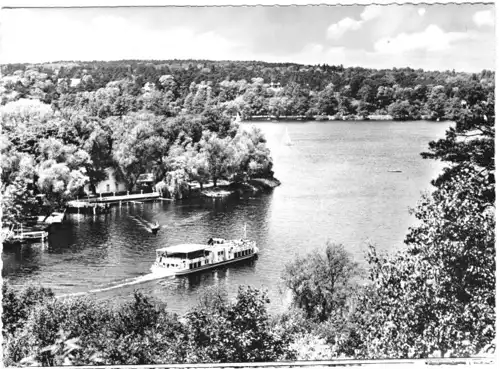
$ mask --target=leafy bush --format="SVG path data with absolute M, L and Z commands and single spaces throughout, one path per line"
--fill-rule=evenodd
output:
M 240 362 L 271 361 L 279 359 L 286 354 L 290 338 L 288 334 L 273 328 L 271 319 L 264 305 L 269 302 L 266 293 L 250 287 L 245 288 L 240 287 L 235 303 L 228 302 L 226 298 L 213 293 L 187 315 L 187 321 L 190 338 L 207 359 L 213 362 Z
M 18 292 L 8 281 L 4 281 L 2 288 L 2 309 L 3 307 L 2 320 L 3 325 L 2 332 L 4 337 L 11 335 L 18 329 L 23 327 L 31 311 L 36 305 L 44 303 L 53 299 L 55 294 L 49 289 L 33 285 L 29 285 Z

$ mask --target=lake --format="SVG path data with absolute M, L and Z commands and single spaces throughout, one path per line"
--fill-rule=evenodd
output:
M 270 192 L 243 198 L 217 199 L 195 199 L 172 202 L 164 201 L 113 207 L 110 214 L 95 216 L 69 215 L 67 222 L 49 237 L 48 243 L 30 245 L 3 251 L 3 277 L 18 285 L 34 282 L 53 289 L 57 295 L 93 291 L 96 298 L 118 303 L 131 298 L 134 290 L 142 291 L 166 303 L 171 311 L 182 313 L 197 303 L 200 291 L 216 284 L 225 285 L 231 297 L 235 295 L 240 284 L 269 289 L 272 310 L 281 312 L 289 299 L 280 284 L 280 276 L 285 264 L 298 255 L 304 255 L 314 249 L 323 248 L 328 240 L 343 244 L 356 260 L 366 266 L 364 255 L 370 242 L 379 249 L 389 251 L 404 247 L 403 241 L 408 228 L 415 221 L 407 210 L 416 205 L 422 191 L 431 189 L 430 182 L 442 167 L 441 163 L 422 159 L 418 153 L 426 150 L 429 141 L 442 137 L 450 124 L 423 121 L 407 122 L 281 122 L 253 123 L 265 132 L 273 156 L 275 175 L 283 184 Z M 261 252 L 256 259 L 189 276 L 158 278 L 150 273 L 156 248 L 179 243 L 204 242 L 211 237 L 242 238 L 245 222 L 248 237 L 256 240 Z M 162 227 L 157 236 L 150 234 L 140 220 L 159 220 Z M 292 141 L 291 147 L 283 144 L 286 130 Z

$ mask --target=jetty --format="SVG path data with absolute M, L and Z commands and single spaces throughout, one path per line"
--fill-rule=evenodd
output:
M 43 241 L 47 239 L 49 234 L 47 231 L 22 231 L 18 233 L 15 233 L 11 238 L 15 241 Z
M 100 195 L 96 197 L 89 197 L 85 200 L 82 201 L 93 204 L 98 203 L 102 204 L 105 203 L 117 203 L 122 202 L 143 201 L 154 200 L 160 198 L 160 192 L 151 192 L 149 193 L 144 193 L 130 194 L 118 195 L 104 196 Z M 67 204 L 72 204 L 76 201 L 71 201 Z M 80 202 L 77 199 L 76 202 Z
M 2 229 L 1 236 L 3 246 L 16 245 L 28 242 L 42 242 L 46 240 L 49 236 L 49 232 L 44 227 L 36 226 L 26 228 L 21 225 L 19 228 L 10 227 Z
M 111 204 L 134 203 L 153 200 L 160 199 L 160 192 L 151 192 L 149 193 L 143 193 L 119 195 L 105 196 L 100 195 L 95 197 L 88 197 L 85 199 L 80 200 L 80 199 L 69 201 L 67 204 L 67 211 L 71 213 L 80 213 L 101 214 L 109 212 L 110 206 Z

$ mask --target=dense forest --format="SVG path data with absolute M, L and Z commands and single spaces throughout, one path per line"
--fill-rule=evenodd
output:
M 376 71 L 357 68 L 280 64 L 195 61 L 123 62 L 57 63 L 41 66 L 3 65 L 1 118 L 2 126 L 2 209 L 8 222 L 17 223 L 37 205 L 34 196 L 41 193 L 55 205 L 77 194 L 83 183 L 100 180 L 104 168 L 112 166 L 132 185 L 140 172 L 152 171 L 158 181 L 170 187 L 172 178 L 217 182 L 218 178 L 272 177 L 272 162 L 262 134 L 257 130 L 245 131 L 233 120 L 234 116 L 303 114 L 317 116 L 360 114 L 362 105 L 368 114 L 389 114 L 398 119 L 422 117 L 450 119 L 455 122 L 441 139 L 431 142 L 422 158 L 442 161 L 447 165 L 433 183 L 433 192 L 425 194 L 412 212 L 418 222 L 409 230 L 402 246 L 396 253 L 383 255 L 371 246 L 367 251 L 368 271 L 361 270 L 343 246 L 332 243 L 284 266 L 281 283 L 292 292 L 292 307 L 282 315 L 268 312 L 266 292 L 243 286 L 233 301 L 223 290 L 210 290 L 201 296 L 199 304 L 183 317 L 138 292 L 131 302 L 115 307 L 86 297 L 57 299 L 50 290 L 36 285 L 21 290 L 6 283 L 3 287 L 3 348 L 5 365 L 57 365 L 246 362 L 254 361 L 330 359 L 342 357 L 389 358 L 466 357 L 495 352 L 495 262 L 495 149 L 494 74 L 488 71 L 477 74 L 399 70 Z M 413 112 L 403 116 L 393 115 L 395 111 Z
M 3 103 L 27 96 L 35 96 L 45 103 L 61 108 L 93 98 L 99 91 L 104 95 L 111 88 L 120 85 L 118 81 L 127 81 L 114 98 L 121 102 L 121 109 L 137 111 L 145 107 L 161 114 L 174 115 L 182 110 L 201 111 L 206 104 L 216 104 L 233 113 L 240 112 L 246 120 L 254 116 L 298 116 L 309 118 L 324 119 L 328 116 L 340 119 L 366 119 L 372 116 L 389 116 L 398 120 L 432 119 L 450 119 L 464 102 L 484 100 L 487 95 L 493 93 L 494 72 L 485 70 L 471 74 L 452 71 L 432 72 L 407 68 L 403 69 L 378 70 L 325 65 L 304 65 L 288 63 L 240 62 L 199 60 L 131 61 L 105 62 L 66 62 L 31 65 L 14 64 L 2 66 L 3 80 Z M 141 101 L 128 101 L 131 96 L 142 97 Z M 101 110 L 100 116 L 110 114 Z

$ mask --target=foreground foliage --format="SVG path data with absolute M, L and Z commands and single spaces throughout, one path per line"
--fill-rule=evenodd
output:
M 265 306 L 269 301 L 265 292 L 250 288 L 240 288 L 235 301 L 229 301 L 226 294 L 219 290 L 209 290 L 202 298 L 199 305 L 191 310 L 184 318 L 167 312 L 164 306 L 152 303 L 148 297 L 135 292 L 134 300 L 116 309 L 87 298 L 57 300 L 48 289 L 32 287 L 17 293 L 8 283 L 4 287 L 3 309 L 4 365 L 30 364 L 46 366 L 103 364 L 107 365 L 168 363 L 237 362 L 270 361 L 295 357 L 290 348 L 291 336 L 284 329 L 279 329 L 268 313 Z

